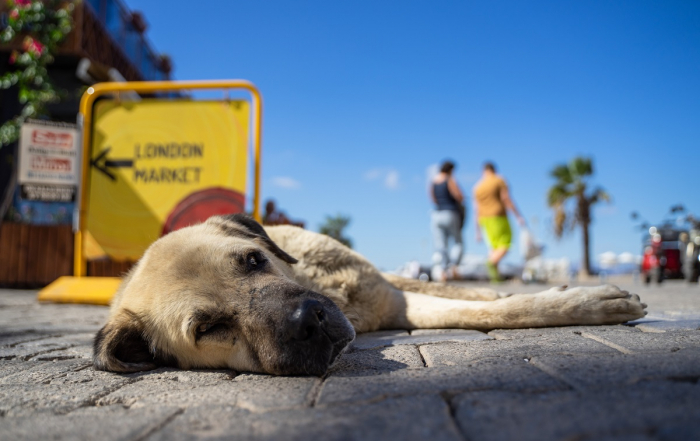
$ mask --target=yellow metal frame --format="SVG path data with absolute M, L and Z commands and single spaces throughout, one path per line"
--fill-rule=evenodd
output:
M 97 98 L 109 94 L 124 92 L 151 93 L 185 90 L 219 89 L 223 90 L 236 89 L 242 89 L 251 93 L 254 111 L 254 122 L 253 131 L 255 151 L 254 174 L 253 215 L 257 221 L 261 222 L 260 205 L 261 132 L 262 120 L 262 100 L 259 90 L 251 83 L 244 80 L 214 80 L 210 81 L 173 81 L 100 83 L 88 88 L 81 98 L 80 111 L 82 118 L 82 177 L 79 202 L 79 213 L 74 242 L 74 277 L 86 277 L 87 267 L 83 249 L 85 221 L 88 214 L 87 209 L 88 180 L 91 152 L 92 114 L 93 106 Z

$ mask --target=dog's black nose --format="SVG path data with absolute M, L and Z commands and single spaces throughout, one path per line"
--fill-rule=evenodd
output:
M 288 332 L 291 338 L 298 341 L 304 341 L 309 339 L 320 330 L 318 329 L 325 319 L 325 312 L 323 306 L 319 301 L 312 299 L 308 299 L 303 301 L 299 307 L 290 315 Z

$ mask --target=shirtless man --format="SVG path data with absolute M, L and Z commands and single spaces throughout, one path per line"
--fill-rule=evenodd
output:
M 515 216 L 520 226 L 526 224 L 510 197 L 507 184 L 501 176 L 496 174 L 496 166 L 490 162 L 486 162 L 483 167 L 482 179 L 475 185 L 473 190 L 476 222 L 482 228 L 490 246 L 490 250 L 487 265 L 489 276 L 493 282 L 499 281 L 498 265 L 508 251 L 511 245 L 512 233 L 506 211 L 511 211 Z M 476 239 L 478 243 L 482 240 L 481 228 L 476 227 Z

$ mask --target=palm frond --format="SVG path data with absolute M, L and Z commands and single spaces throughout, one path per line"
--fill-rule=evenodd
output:
M 574 195 L 566 185 L 559 183 L 557 183 L 549 189 L 547 196 L 547 202 L 550 207 L 555 207 L 559 205 L 563 205 L 566 201 Z
M 569 168 L 572 176 L 579 179 L 590 176 L 594 173 L 593 168 L 592 159 L 589 157 L 576 157 L 569 164 Z
M 611 202 L 611 197 L 605 190 L 600 187 L 597 187 L 590 196 L 586 197 L 590 206 L 601 201 L 606 202 Z
M 550 171 L 550 175 L 557 180 L 557 183 L 568 184 L 572 183 L 573 179 L 568 165 L 564 164 L 560 164 Z
M 562 204 L 555 206 L 554 221 L 554 233 L 557 238 L 561 238 L 566 230 L 567 223 L 568 219 L 567 220 L 568 215 Z

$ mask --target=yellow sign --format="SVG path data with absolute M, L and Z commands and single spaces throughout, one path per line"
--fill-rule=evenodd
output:
M 250 109 L 247 101 L 203 101 L 145 99 L 138 101 L 97 100 L 94 108 L 87 204 L 90 210 L 85 220 L 85 257 L 90 259 L 106 256 L 116 260 L 138 259 L 152 242 L 170 231 L 202 221 L 212 215 L 244 211 Z

